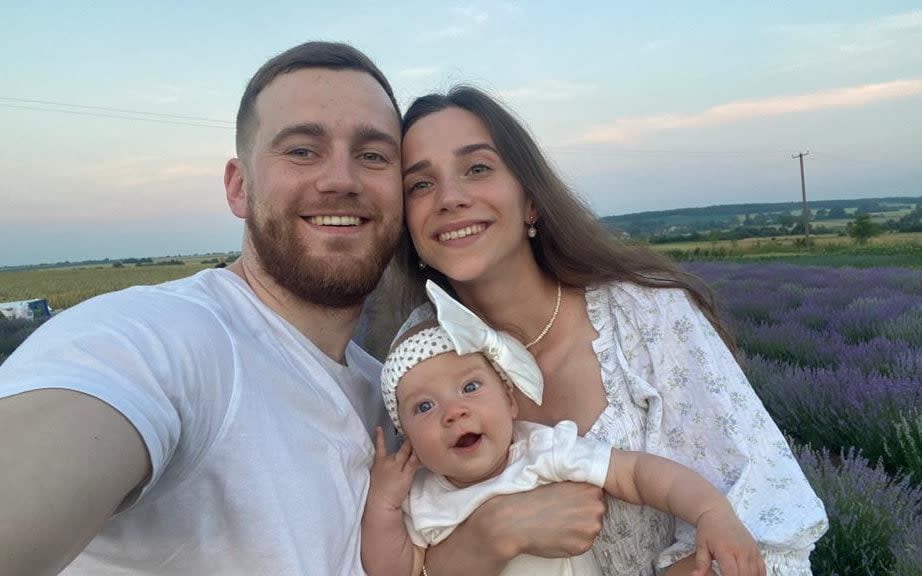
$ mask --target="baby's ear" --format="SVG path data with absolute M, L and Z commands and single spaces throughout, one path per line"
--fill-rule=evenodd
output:
M 513 393 L 513 388 L 510 386 L 506 386 L 506 392 L 508 400 L 510 404 L 510 413 L 512 418 L 514 419 L 517 417 L 519 409 L 516 399 Z

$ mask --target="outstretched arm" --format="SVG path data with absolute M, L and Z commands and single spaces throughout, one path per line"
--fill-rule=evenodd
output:
M 650 454 L 613 449 L 604 490 L 614 497 L 635 504 L 648 505 L 678 517 L 697 527 L 695 566 L 694 575 L 703 576 L 710 573 L 711 560 L 717 560 L 724 576 L 750 575 L 761 576 L 765 575 L 765 566 L 755 541 L 736 515 L 726 497 L 696 472 L 675 462 Z
M 521 553 L 545 557 L 567 557 L 581 554 L 589 549 L 601 529 L 605 508 L 604 495 L 600 488 L 589 484 L 562 482 L 543 486 L 527 492 L 494 497 L 481 506 L 444 541 L 427 550 L 426 565 L 429 574 L 444 576 L 475 574 L 490 576 L 498 575 L 510 560 Z
M 403 518 L 402 504 L 409 492 L 419 462 L 409 442 L 405 441 L 396 453 L 388 455 L 381 426 L 375 429 L 375 457 L 371 472 L 370 484 L 362 521 L 362 561 L 364 569 L 369 576 L 416 576 L 421 573 L 425 551 L 412 543 Z
M 128 494 L 150 474 L 150 465 L 146 448 L 135 428 L 115 409 L 95 398 L 70 390 L 50 389 L 23 393 L 0 400 L 0 509 L 3 519 L 0 523 L 0 575 L 57 574 L 79 554 Z

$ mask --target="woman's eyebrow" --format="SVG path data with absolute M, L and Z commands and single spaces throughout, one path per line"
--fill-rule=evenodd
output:
M 453 155 L 460 157 L 482 150 L 487 150 L 492 152 L 499 156 L 499 153 L 493 145 L 485 142 L 465 145 L 455 150 Z M 431 162 L 428 160 L 421 160 L 406 168 L 403 172 L 403 176 L 405 177 L 411 174 L 431 167 Z
M 459 148 L 454 151 L 454 155 L 458 157 L 471 154 L 481 150 L 487 150 L 499 155 L 499 154 L 493 145 L 485 142 L 481 143 L 468 144 Z
M 403 172 L 403 178 L 415 172 L 418 172 L 431 167 L 431 162 L 428 160 L 421 160 L 406 168 Z

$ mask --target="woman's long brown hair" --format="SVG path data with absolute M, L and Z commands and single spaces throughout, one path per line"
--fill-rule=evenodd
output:
M 403 120 L 403 136 L 420 119 L 447 108 L 461 108 L 477 116 L 487 128 L 500 155 L 533 203 L 539 216 L 537 226 L 540 232 L 531 242 L 537 263 L 544 272 L 570 286 L 584 288 L 590 284 L 613 281 L 624 281 L 654 288 L 680 288 L 685 290 L 705 315 L 732 351 L 736 353 L 733 338 L 719 318 L 712 291 L 703 280 L 681 269 L 666 257 L 644 246 L 626 244 L 603 226 L 593 212 L 568 187 L 553 170 L 530 134 L 520 122 L 494 99 L 479 89 L 467 86 L 456 86 L 446 94 L 431 94 L 419 98 L 410 106 Z M 451 292 L 448 278 L 430 267 L 419 269 L 419 258 L 405 226 L 396 258 L 397 269 L 408 279 L 409 286 L 404 292 L 404 308 L 421 303 L 425 298 L 422 287 L 426 279 L 432 279 Z

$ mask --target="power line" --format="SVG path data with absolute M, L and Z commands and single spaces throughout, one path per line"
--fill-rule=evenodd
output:
M 233 124 L 231 121 L 195 116 L 152 112 L 103 106 L 74 104 L 69 103 L 36 99 L 26 98 L 4 97 L 0 96 L 0 101 L 28 104 L 33 104 L 92 110 L 96 110 L 113 113 L 117 113 L 165 118 L 206 122 L 220 124 Z
M 594 145 L 558 145 L 544 146 L 545 149 L 557 152 L 572 152 L 582 154 L 609 156 L 658 155 L 711 156 L 762 156 L 775 153 L 786 153 L 790 151 L 781 149 L 719 150 L 660 149 L 605 149 L 598 145 Z
M 800 170 L 802 186 L 802 198 L 803 204 L 802 217 L 805 235 L 805 245 L 809 248 L 810 232 L 809 224 L 810 214 L 808 207 L 805 186 L 804 167 L 803 160 L 804 156 L 809 155 L 809 151 L 792 155 L 792 159 L 799 158 L 800 164 Z

